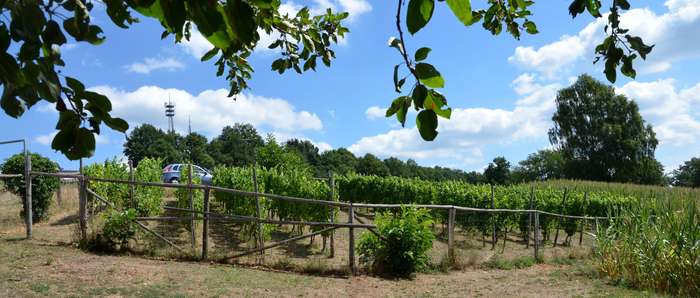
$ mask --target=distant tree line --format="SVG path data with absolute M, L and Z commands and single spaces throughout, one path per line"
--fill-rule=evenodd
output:
M 484 169 L 483 173 L 436 166 L 430 167 L 421 166 L 411 159 L 404 161 L 395 157 L 383 159 L 371 154 L 356 156 L 344 147 L 322 152 L 309 140 L 291 139 L 281 144 L 270 134 L 264 139 L 251 124 L 238 124 L 224 127 L 220 135 L 209 141 L 203 135 L 192 133 L 183 137 L 176 133 L 167 133 L 148 124 L 133 128 L 124 146 L 124 154 L 136 163 L 146 157 L 157 157 L 168 163 L 189 161 L 208 168 L 218 165 L 233 166 L 251 165 L 255 162 L 266 167 L 278 166 L 303 167 L 320 176 L 325 176 L 330 171 L 340 175 L 352 172 L 366 175 L 412 177 L 435 181 L 458 180 L 474 183 L 508 184 L 553 179 L 572 179 L 628 183 L 700 187 L 700 157 L 686 162 L 669 176 L 665 176 L 663 166 L 655 159 L 655 150 L 658 142 L 652 127 L 644 121 L 635 102 L 615 93 L 614 88 L 584 74 L 570 86 L 559 90 L 555 102 L 556 110 L 552 118 L 554 126 L 549 130 L 549 137 L 552 148 L 536 151 L 514 166 L 503 157 L 497 157 Z
M 458 180 L 474 183 L 484 182 L 482 173 L 470 172 L 438 166 L 432 167 L 419 166 L 412 158 L 404 161 L 395 157 L 387 158 L 383 160 L 372 154 L 367 154 L 358 157 L 344 147 L 322 152 L 309 140 L 292 139 L 280 144 L 272 134 L 263 138 L 251 124 L 237 124 L 223 128 L 221 134 L 209 141 L 205 136 L 197 133 L 191 133 L 185 136 L 175 133 L 169 133 L 148 124 L 135 127 L 130 133 L 124 146 L 124 154 L 136 164 L 145 157 L 161 158 L 165 164 L 191 162 L 207 168 L 212 168 L 218 165 L 231 166 L 242 166 L 251 165 L 255 162 L 263 166 L 303 167 L 319 176 L 326 176 L 329 171 L 339 174 L 344 174 L 352 172 L 368 175 L 414 177 L 435 181 Z

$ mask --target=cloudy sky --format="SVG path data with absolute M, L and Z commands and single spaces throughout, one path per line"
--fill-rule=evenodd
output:
M 439 69 L 446 81 L 444 92 L 453 110 L 452 120 L 440 122 L 438 139 L 433 142 L 423 142 L 410 119 L 404 129 L 393 120 L 383 118 L 385 109 L 396 95 L 392 85 L 392 67 L 401 61 L 395 50 L 387 47 L 387 40 L 396 34 L 394 25 L 395 1 L 341 0 L 283 1 L 285 11 L 293 12 L 306 5 L 319 12 L 327 7 L 350 12 L 351 16 L 347 24 L 352 32 L 336 48 L 337 59 L 331 68 L 319 67 L 316 73 L 278 75 L 269 68 L 278 55 L 262 46 L 249 58 L 256 70 L 249 89 L 235 99 L 227 98 L 227 81 L 216 76 L 213 63 L 198 60 L 211 46 L 196 33 L 188 44 L 175 44 L 171 37 L 160 41 L 161 28 L 155 21 L 144 19 L 129 30 L 119 29 L 100 11 L 92 18 L 105 29 L 107 41 L 98 47 L 80 43 L 70 43 L 61 49 L 67 64 L 63 74 L 80 78 L 88 86 L 109 96 L 113 100 L 114 114 L 127 120 L 132 127 L 147 122 L 166 129 L 163 102 L 170 98 L 176 103 L 175 129 L 185 133 L 190 118 L 193 130 L 212 138 L 225 126 L 240 122 L 252 123 L 262 133 L 274 133 L 281 140 L 297 137 L 311 140 L 324 150 L 345 146 L 357 155 L 372 153 L 381 157 L 395 156 L 405 159 L 412 158 L 424 165 L 438 165 L 470 170 L 480 170 L 495 156 L 502 155 L 515 163 L 535 151 L 549 146 L 546 132 L 550 128 L 556 91 L 568 85 L 582 72 L 603 80 L 601 65 L 593 65 L 593 48 L 604 37 L 603 22 L 586 15 L 572 20 L 568 13 L 568 1 L 538 1 L 532 8 L 540 33 L 517 41 L 506 34 L 493 37 L 479 26 L 463 27 L 443 2 L 437 2 L 434 17 L 428 26 L 407 40 L 409 51 L 425 45 L 433 47 L 429 61 Z M 700 0 L 634 1 L 634 8 L 623 15 L 622 25 L 656 46 L 648 60 L 637 64 L 637 80 L 620 79 L 614 87 L 637 102 L 645 119 L 652 123 L 660 141 L 656 155 L 669 171 L 691 157 L 700 155 L 697 138 L 700 134 L 700 44 Z M 38 105 L 18 120 L 0 115 L 0 140 L 26 138 L 32 150 L 56 158 L 64 168 L 77 168 L 77 163 L 69 161 L 49 149 L 57 116 L 51 106 Z M 94 161 L 121 155 L 124 135 L 108 131 L 99 137 Z M 7 158 L 16 148 L 1 146 L 0 159 Z

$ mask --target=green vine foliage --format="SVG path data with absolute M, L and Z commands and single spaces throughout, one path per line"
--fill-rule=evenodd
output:
M 273 194 L 295 197 L 323 200 L 331 200 L 330 195 L 330 186 L 324 181 L 314 179 L 308 171 L 302 170 L 287 170 L 271 169 L 266 172 L 265 181 L 265 192 Z M 303 203 L 271 199 L 269 205 L 273 215 L 275 215 L 281 219 L 292 220 L 302 220 L 316 222 L 326 222 L 330 220 L 331 209 L 317 204 Z M 312 230 L 322 229 L 322 227 L 313 226 Z
M 376 273 L 403 277 L 407 277 L 416 272 L 426 269 L 431 257 L 426 253 L 431 249 L 435 237 L 431 229 L 432 220 L 427 209 L 416 209 L 409 206 L 405 206 L 396 214 L 388 212 L 378 214 L 375 221 L 378 235 L 366 231 L 359 240 L 358 249 L 361 263 L 369 267 Z
M 204 195 L 203 190 L 198 189 L 194 189 L 190 190 L 186 188 L 177 188 L 175 191 L 175 195 L 177 199 L 177 208 L 190 209 L 190 192 L 192 193 L 192 197 L 194 209 L 198 211 L 203 211 L 204 199 Z M 188 180 L 188 176 L 190 170 L 188 166 L 182 166 L 180 171 L 180 175 L 182 180 L 182 184 L 186 184 Z M 193 173 L 192 176 L 192 184 L 197 185 L 201 184 L 201 178 Z
M 139 185 L 135 187 L 134 193 L 136 204 L 135 208 L 137 216 L 155 216 L 162 213 L 162 209 L 164 193 L 164 189 L 160 187 L 143 186 Z M 141 160 L 135 170 L 134 177 L 135 181 L 148 182 L 161 182 L 161 177 L 162 171 L 161 166 L 162 162 L 161 159 L 147 157 Z
M 253 167 L 218 167 L 214 169 L 212 184 L 215 186 L 252 192 L 255 191 L 253 180 Z M 220 191 L 215 191 L 214 196 L 217 201 L 223 203 L 224 209 L 227 214 L 247 216 L 256 216 L 257 208 L 256 202 L 254 197 Z M 249 236 L 249 240 L 257 236 L 258 231 L 254 222 L 248 222 L 243 224 L 243 234 Z M 265 189 L 264 179 L 259 175 L 265 176 L 263 168 L 256 168 L 256 174 L 258 177 L 258 191 L 261 192 Z M 261 208 L 260 212 L 261 216 L 266 215 L 269 208 L 269 201 L 263 197 L 259 197 Z
M 32 218 L 34 222 L 39 222 L 48 218 L 53 195 L 59 187 L 59 179 L 55 177 L 41 176 L 34 176 L 32 179 Z M 5 189 L 18 196 L 22 199 L 23 208 L 19 215 L 24 217 L 26 205 L 25 202 L 26 189 L 25 179 L 23 175 L 22 177 L 12 178 L 4 180 Z M 25 168 L 25 158 L 24 154 L 15 154 L 6 160 L 2 165 L 0 172 L 7 174 L 24 174 Z M 32 170 L 37 171 L 53 173 L 58 172 L 59 169 L 58 164 L 45 157 L 35 153 L 30 153 Z
M 162 188 L 158 187 L 142 186 L 138 185 L 134 187 L 134 202 L 131 202 L 129 195 L 129 184 L 95 181 L 90 181 L 89 188 L 102 198 L 114 204 L 117 209 L 133 208 L 138 216 L 155 216 L 160 214 L 162 210 L 164 192 Z M 114 158 L 101 163 L 95 163 L 84 167 L 83 171 L 86 176 L 119 180 L 129 180 L 129 171 L 126 165 L 119 162 Z M 134 170 L 134 180 L 144 182 L 160 182 L 161 176 L 160 159 L 148 158 L 144 158 Z M 89 204 L 98 204 L 93 196 L 88 196 Z
M 112 203 L 119 209 L 123 208 L 129 205 L 129 187 L 127 184 L 96 181 L 90 181 L 88 188 L 104 199 Z M 84 175 L 91 177 L 122 180 L 129 180 L 129 172 L 127 166 L 117 161 L 116 158 L 110 160 L 106 160 L 102 163 L 96 163 L 88 165 L 83 168 Z M 93 205 L 97 204 L 96 199 L 88 195 L 89 203 Z
M 340 198 L 347 201 L 383 204 L 438 204 L 487 209 L 491 209 L 491 187 L 487 185 L 477 185 L 456 181 L 432 182 L 419 179 L 354 175 L 337 178 Z M 520 184 L 522 185 L 499 186 L 494 187 L 494 209 L 530 209 L 529 202 L 530 195 L 534 197 L 534 209 L 555 213 L 585 216 L 607 216 L 617 209 L 635 204 L 640 198 L 624 194 L 600 190 L 588 192 L 587 197 L 583 194 L 587 191 L 573 189 L 565 190 L 555 186 Z M 457 216 L 456 223 L 464 229 L 472 229 L 487 234 L 495 224 L 498 233 L 506 230 L 520 230 L 521 234 L 527 231 L 528 215 L 512 213 L 499 213 L 495 214 L 475 212 L 465 216 Z M 570 237 L 577 230 L 579 222 L 574 220 L 564 220 L 561 225 Z M 540 220 L 545 234 L 558 223 L 550 216 L 542 216 Z M 436 218 L 446 223 L 447 212 L 433 212 Z M 565 191 L 567 198 L 563 200 Z

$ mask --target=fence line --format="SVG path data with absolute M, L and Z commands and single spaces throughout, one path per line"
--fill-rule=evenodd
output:
M 540 223 L 540 215 L 556 216 L 560 219 L 593 220 L 598 227 L 598 220 L 609 220 L 613 217 L 594 217 L 559 214 L 535 209 L 530 204 L 530 209 L 487 209 L 447 205 L 415 204 L 379 204 L 357 203 L 301 198 L 265 193 L 238 190 L 215 186 L 191 184 L 178 184 L 102 178 L 63 173 L 51 173 L 32 171 L 28 171 L 29 176 L 47 176 L 76 179 L 80 184 L 80 231 L 86 231 L 86 207 L 88 194 L 114 209 L 115 205 L 88 188 L 89 181 L 146 186 L 194 190 L 203 190 L 207 195 L 205 211 L 196 210 L 191 203 L 189 208 L 183 208 L 164 206 L 163 209 L 178 211 L 188 214 L 188 216 L 137 217 L 135 222 L 138 226 L 181 251 L 186 251 L 155 231 L 144 225 L 141 221 L 187 221 L 204 220 L 203 238 L 208 238 L 208 224 L 209 220 L 264 224 L 282 224 L 326 227 L 323 230 L 304 235 L 294 237 L 267 245 L 259 240 L 255 249 L 226 257 L 234 258 L 266 250 L 288 242 L 313 236 L 323 232 L 332 231 L 339 228 L 348 228 L 349 236 L 348 266 L 353 274 L 356 270 L 355 262 L 354 233 L 355 228 L 375 229 L 375 224 L 354 223 L 354 215 L 357 208 L 394 209 L 406 206 L 429 209 L 448 211 L 448 255 L 454 256 L 454 240 L 455 218 L 457 212 L 514 213 L 528 214 L 534 221 L 534 257 L 539 258 L 541 246 Z M 349 215 L 347 223 L 327 222 L 317 222 L 298 220 L 280 220 L 261 218 L 259 213 L 254 216 L 235 215 L 210 212 L 208 206 L 208 195 L 211 190 L 231 193 L 253 198 L 264 197 L 277 200 L 323 205 L 335 208 L 347 209 Z M 202 241 L 202 259 L 207 260 L 208 244 L 208 239 Z M 493 245 L 495 248 L 495 229 L 493 235 Z M 193 252 L 196 243 L 192 240 Z M 11 175 L 16 178 L 24 175 Z M 529 246 L 529 233 L 526 241 Z M 190 229 L 193 237 L 194 229 Z
M 570 219 L 593 220 L 605 220 L 614 218 L 612 217 L 603 217 L 581 216 L 561 214 L 535 209 L 490 209 L 467 207 L 451 205 L 417 204 L 382 204 L 360 203 L 352 203 L 340 201 L 333 201 L 295 197 L 266 193 L 238 190 L 215 186 L 196 184 L 179 184 L 122 180 L 84 176 L 82 175 L 39 172 L 33 171 L 29 175 L 42 176 L 50 176 L 68 178 L 84 179 L 87 181 L 94 181 L 146 186 L 172 188 L 200 190 L 212 190 L 226 192 L 250 197 L 261 196 L 268 198 L 288 201 L 340 207 L 369 208 L 386 209 L 395 209 L 407 206 L 418 208 L 445 210 L 454 209 L 461 211 L 466 211 L 492 213 L 531 213 L 535 212 L 547 215 Z M 182 209 L 182 211 L 193 212 L 189 209 Z

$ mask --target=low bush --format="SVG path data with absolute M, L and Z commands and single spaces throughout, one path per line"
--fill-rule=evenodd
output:
M 44 220 L 48 217 L 53 195 L 59 187 L 59 179 L 55 177 L 41 176 L 34 176 L 32 179 L 32 218 L 35 223 Z M 16 178 L 11 178 L 4 181 L 6 189 L 22 199 L 23 207 L 20 216 L 24 217 L 26 205 L 25 202 L 26 188 L 24 176 Z M 15 154 L 5 161 L 1 168 L 0 172 L 7 174 L 24 174 L 25 168 L 25 158 L 24 154 Z M 59 170 L 58 164 L 47 158 L 35 153 L 30 153 L 32 171 L 48 172 L 53 173 Z
M 136 218 L 136 211 L 133 209 L 129 209 L 121 212 L 116 211 L 112 211 L 106 215 L 106 217 L 103 228 L 103 234 L 105 239 L 117 250 L 125 248 L 128 243 L 128 241 L 134 238 L 136 233 L 136 226 L 135 222 Z
M 418 271 L 426 269 L 430 259 L 427 253 L 430 248 L 435 237 L 430 228 L 433 222 L 428 210 L 409 207 L 402 207 L 400 211 L 395 214 L 387 212 L 378 214 L 375 221 L 377 228 L 378 235 L 365 231 L 359 242 L 358 249 L 361 264 L 368 266 L 374 273 L 394 276 L 407 277 Z

